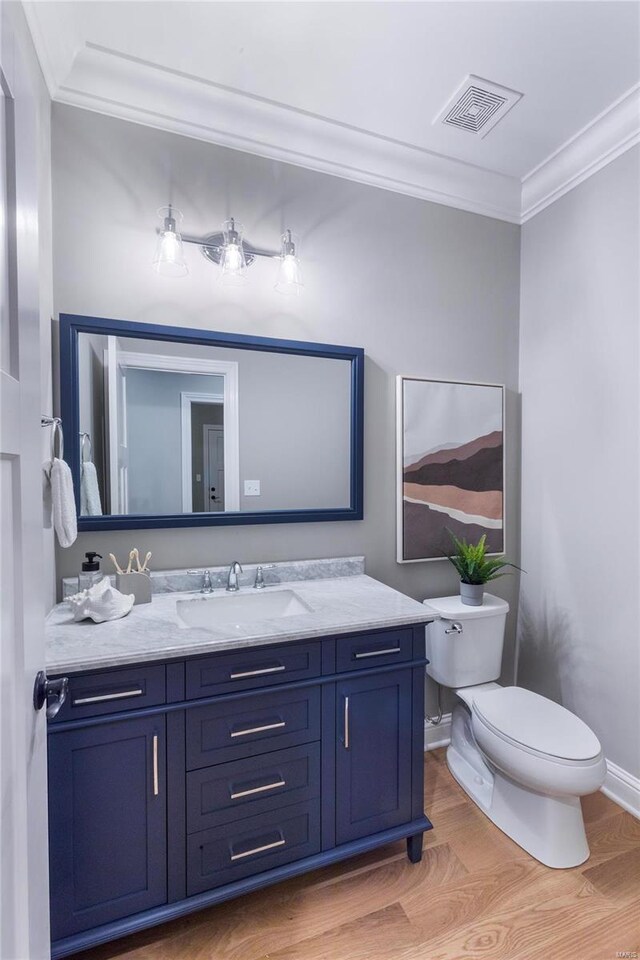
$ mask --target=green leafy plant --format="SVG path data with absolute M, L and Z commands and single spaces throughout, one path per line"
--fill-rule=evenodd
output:
M 464 538 L 460 539 L 450 531 L 448 531 L 455 547 L 455 553 L 447 555 L 447 559 L 451 562 L 459 574 L 461 582 L 468 584 L 482 585 L 506 574 L 505 568 L 510 567 L 519 570 L 521 569 L 503 557 L 486 557 L 486 534 L 482 536 L 476 544 L 468 543 Z

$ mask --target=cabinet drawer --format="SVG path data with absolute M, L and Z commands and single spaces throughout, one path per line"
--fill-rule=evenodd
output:
M 301 645 L 294 644 L 238 650 L 232 653 L 213 656 L 187 662 L 186 669 L 186 699 L 195 699 L 220 693 L 255 688 L 318 676 L 321 672 L 321 652 L 319 642 Z
M 186 722 L 186 747 L 187 769 L 191 770 L 214 764 L 246 758 L 291 746 L 316 740 L 320 738 L 320 689 L 316 687 L 261 694 L 237 700 L 226 701 L 188 710 Z
M 320 800 L 316 799 L 304 804 L 298 804 L 191 835 L 187 842 L 187 895 L 190 896 L 316 853 L 320 851 Z
M 108 671 L 97 674 L 69 677 L 69 689 L 65 703 L 51 723 L 71 720 L 162 704 L 166 702 L 166 677 L 164 664 Z
M 311 743 L 250 758 L 193 771 L 187 774 L 187 831 L 192 833 L 250 816 L 256 816 L 270 810 L 312 799 L 320 794 L 320 743 Z
M 336 666 L 337 672 L 343 672 L 408 661 L 412 658 L 412 645 L 413 631 L 409 629 L 394 630 L 343 638 L 338 637 L 336 647 Z

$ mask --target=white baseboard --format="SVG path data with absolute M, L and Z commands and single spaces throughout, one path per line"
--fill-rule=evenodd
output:
M 635 777 L 611 761 L 607 760 L 607 771 L 604 783 L 601 789 L 603 793 L 617 804 L 636 818 L 640 819 L 640 778 Z M 425 719 L 424 740 L 424 752 L 445 746 L 450 743 L 451 729 L 451 713 L 443 715 L 441 724 L 435 725 Z
M 425 719 L 424 742 L 424 750 L 426 751 L 449 745 L 451 732 L 451 712 L 443 715 L 441 722 L 437 726 Z
M 604 783 L 601 789 L 604 794 L 635 817 L 640 819 L 640 778 L 635 777 L 611 761 L 607 760 L 607 772 Z

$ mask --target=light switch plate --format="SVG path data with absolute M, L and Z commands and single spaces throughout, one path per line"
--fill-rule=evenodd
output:
M 260 496 L 260 480 L 244 480 L 244 496 Z

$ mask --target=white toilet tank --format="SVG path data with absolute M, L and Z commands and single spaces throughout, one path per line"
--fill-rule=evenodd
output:
M 485 594 L 482 606 L 476 607 L 463 604 L 459 596 L 430 599 L 423 602 L 442 618 L 426 625 L 426 655 L 428 660 L 427 673 L 440 684 L 452 688 L 471 686 L 496 680 L 500 676 L 506 619 L 509 608 L 508 602 L 489 594 Z

